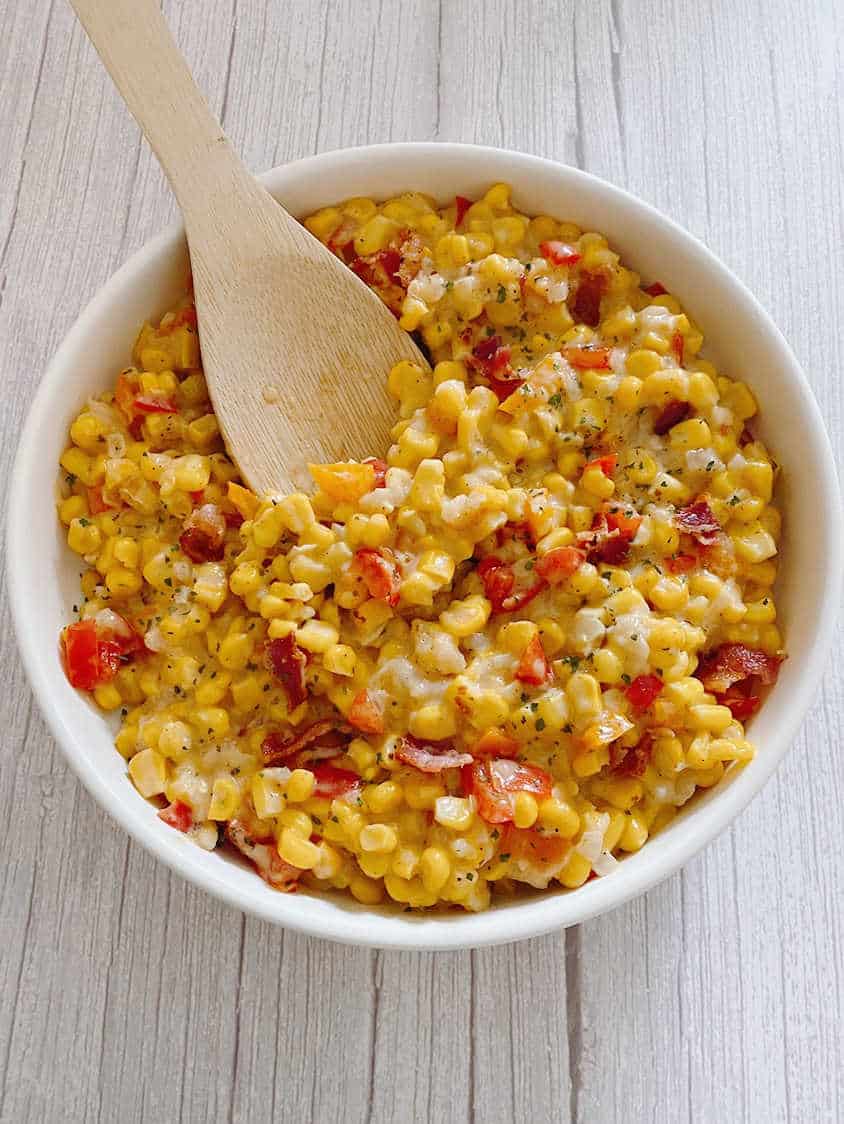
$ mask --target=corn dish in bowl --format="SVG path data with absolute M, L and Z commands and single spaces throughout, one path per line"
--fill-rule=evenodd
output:
M 776 465 L 757 431 L 755 394 L 701 355 L 702 331 L 668 291 L 676 261 L 653 267 L 634 249 L 620 259 L 588 212 L 588 177 L 538 162 L 545 175 L 568 181 L 555 206 L 519 182 L 517 157 L 449 146 L 435 150 L 453 164 L 462 153 L 481 166 L 447 185 L 446 168 L 398 181 L 437 196 L 366 185 L 359 153 L 346 154 L 362 187 L 345 205 L 329 197 L 304 221 L 425 340 L 434 371 L 401 364 L 389 376 L 399 415 L 392 445 L 364 463 L 312 466 L 316 494 L 265 498 L 245 490 L 223 449 L 201 373 L 192 305 L 161 280 L 154 307 L 174 306 L 145 324 L 140 335 L 71 423 L 59 510 L 70 547 L 83 559 L 80 619 L 63 630 L 62 656 L 69 679 L 122 721 L 116 740 L 138 792 L 156 802 L 172 837 L 160 846 L 203 873 L 205 884 L 248 877 L 213 848 L 228 840 L 264 878 L 248 889 L 264 915 L 323 932 L 309 917 L 332 917 L 329 935 L 358 939 L 358 909 L 392 905 L 429 913 L 378 915 L 375 943 L 452 944 L 519 935 L 530 914 L 548 928 L 633 892 L 627 874 L 653 850 L 652 871 L 680 852 L 677 836 L 771 767 L 765 738 L 757 759 L 743 728 L 785 656 L 773 591 L 781 520 L 772 496 Z M 385 162 L 424 153 L 425 145 L 374 150 Z M 501 177 L 484 171 L 514 166 L 515 206 Z M 346 889 L 359 905 L 313 895 Z M 311 892 L 290 900 L 275 891 L 299 887 Z M 187 839 L 209 850 L 184 859 Z M 780 686 L 755 723 L 761 731 Z M 448 905 L 479 916 L 444 914 Z M 480 918 L 493 900 L 490 928 Z M 705 307 L 696 314 L 711 335 Z

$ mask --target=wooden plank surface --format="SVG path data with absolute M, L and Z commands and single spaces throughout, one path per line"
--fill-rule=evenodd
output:
M 615 913 L 574 930 L 509 948 L 434 956 L 345 949 L 281 932 L 220 906 L 168 874 L 112 825 L 70 775 L 30 700 L 2 601 L 0 667 L 4 683 L 0 748 L 0 933 L 0 1121 L 309 1121 L 438 1122 L 839 1121 L 844 1118 L 844 877 L 838 855 L 844 824 L 840 739 L 844 697 L 840 638 L 817 702 L 787 762 L 734 828 L 663 886 Z M 574 163 L 632 189 L 703 237 L 757 292 L 786 332 L 808 372 L 839 450 L 844 432 L 841 343 L 844 11 L 836 1 L 760 0 L 441 0 L 288 0 L 167 0 L 166 11 L 204 90 L 254 169 L 329 148 L 386 139 L 466 140 L 510 146 Z M 3 494 L 17 434 L 40 373 L 80 309 L 120 262 L 174 215 L 166 185 L 62 0 L 0 1 L 0 342 Z

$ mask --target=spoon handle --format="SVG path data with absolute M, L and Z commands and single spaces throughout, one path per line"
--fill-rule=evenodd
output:
M 165 172 L 188 223 L 209 210 L 222 196 L 249 195 L 254 200 L 265 194 L 241 162 L 192 77 L 184 57 L 176 45 L 156 0 L 69 0 L 78 17 L 125 102 L 141 128 Z

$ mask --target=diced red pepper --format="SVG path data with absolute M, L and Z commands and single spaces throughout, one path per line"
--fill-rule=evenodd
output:
M 543 579 L 520 591 L 514 592 L 516 576 L 512 565 L 495 556 L 486 556 L 478 566 L 478 573 L 483 583 L 485 595 L 491 603 L 493 612 L 514 612 L 523 608 L 547 587 L 547 582 Z
M 351 563 L 353 570 L 361 574 L 370 597 L 387 602 L 391 606 L 397 605 L 400 598 L 401 576 L 399 569 L 391 553 L 385 547 L 380 550 L 364 548 L 357 551 Z
M 87 498 L 89 511 L 91 515 L 96 515 L 104 512 L 110 509 L 110 505 L 106 503 L 103 497 L 103 491 L 100 485 L 87 488 Z
M 537 558 L 535 569 L 536 574 L 545 581 L 552 585 L 566 581 L 581 567 L 586 560 L 586 554 L 581 550 L 572 546 L 563 546 L 552 549 L 545 554 Z
M 617 454 L 607 454 L 594 459 L 586 463 L 584 467 L 583 472 L 596 468 L 603 472 L 607 477 L 611 478 L 616 470 L 618 458 Z
M 576 347 L 570 346 L 565 349 L 564 356 L 571 365 L 577 369 L 583 369 L 610 370 L 611 349 L 607 347 L 592 347 L 586 346 Z
M 515 583 L 515 574 L 511 565 L 494 556 L 490 555 L 481 560 L 477 568 L 478 574 L 483 582 L 485 595 L 492 605 L 493 611 L 500 611 L 504 600 L 512 593 Z
M 165 396 L 142 395 L 135 398 L 133 404 L 134 411 L 139 414 L 174 414 L 178 412 L 176 404 L 170 399 Z
M 556 865 L 564 859 L 569 849 L 570 841 L 559 834 L 544 834 L 535 829 L 519 829 L 509 824 L 504 830 L 499 848 L 499 855 L 508 855 L 511 860 L 520 861 L 542 865 Z
M 664 685 L 662 680 L 659 676 L 651 674 L 645 674 L 635 677 L 626 689 L 626 695 L 635 711 L 643 711 L 648 709 L 662 691 Z
M 477 757 L 511 757 L 519 751 L 519 743 L 496 727 L 488 728 L 473 748 L 473 755 Z
M 521 658 L 514 675 L 515 679 L 530 685 L 539 686 L 546 682 L 551 676 L 550 668 L 539 636 L 535 635 L 528 644 Z
M 376 735 L 384 732 L 384 718 L 380 709 L 367 690 L 364 689 L 357 694 L 346 717 L 351 725 L 362 732 Z
M 361 790 L 363 783 L 361 777 L 351 771 L 328 764 L 318 764 L 311 769 L 315 778 L 315 787 L 312 795 L 316 798 L 328 799 L 347 798 L 356 795 Z
M 473 201 L 458 194 L 455 198 L 455 206 L 456 210 L 455 221 L 455 228 L 460 227 L 467 211 L 472 205 Z
M 295 892 L 302 871 L 281 859 L 274 839 L 256 839 L 245 822 L 234 818 L 226 826 L 226 837 L 253 865 L 262 878 L 275 889 L 285 892 Z
M 678 529 L 692 536 L 703 545 L 708 546 L 713 544 L 721 530 L 721 526 L 704 497 L 696 500 L 692 503 L 675 512 L 674 521 Z
M 205 494 L 204 489 L 200 489 L 188 493 L 194 505 L 201 505 L 204 499 Z
M 682 366 L 684 362 L 684 350 L 685 342 L 682 333 L 677 332 L 672 335 L 671 348 L 672 352 L 675 356 L 679 365 Z
M 286 692 L 290 709 L 294 710 L 307 699 L 308 694 L 305 682 L 306 654 L 296 643 L 292 633 L 284 637 L 271 639 L 266 643 L 264 651 L 264 662 L 266 667 L 282 685 Z
M 451 768 L 457 768 L 471 763 L 473 759 L 471 754 L 458 752 L 451 741 L 440 741 L 432 742 L 406 735 L 400 739 L 395 752 L 395 757 L 401 762 L 426 773 L 438 773 Z
M 570 245 L 560 241 L 551 240 L 540 243 L 539 248 L 540 254 L 554 265 L 573 265 L 581 260 L 582 255 Z
M 100 626 L 92 617 L 70 625 L 62 632 L 63 657 L 66 673 L 72 686 L 85 690 L 92 690 L 111 681 L 123 664 L 145 650 L 143 640 L 124 618 L 114 613 L 120 624 L 119 630 Z
M 644 289 L 644 292 L 653 297 L 656 297 L 667 294 L 667 290 L 660 282 L 656 281 Z
M 158 817 L 169 826 L 183 833 L 187 832 L 193 824 L 193 815 L 191 807 L 182 801 L 174 801 L 157 813 Z
M 627 509 L 618 508 L 606 511 L 606 522 L 610 531 L 618 531 L 623 538 L 630 542 L 634 539 L 642 522 L 642 517 L 635 512 L 631 512 Z
M 99 646 L 96 625 L 91 618 L 69 625 L 62 634 L 65 669 L 71 685 L 84 690 L 92 690 L 101 683 L 107 681 L 103 676 L 103 669 L 99 657 Z M 107 675 L 108 679 L 112 678 L 112 674 Z
M 596 328 L 600 321 L 600 315 L 601 301 L 607 288 L 608 280 L 604 275 L 595 273 L 583 273 L 569 307 L 576 321 Z
M 494 760 L 484 759 L 463 767 L 462 774 L 463 791 L 476 797 L 479 815 L 488 823 L 510 823 L 513 818 L 515 793 L 522 791 L 534 795 L 539 802 L 551 796 L 552 779 L 544 770 L 534 765 L 520 763 L 510 759 L 499 758 Z
M 695 555 L 689 554 L 677 554 L 666 559 L 667 568 L 673 573 L 687 573 L 696 568 L 699 561 Z
M 666 434 L 676 425 L 687 418 L 691 411 L 690 403 L 677 400 L 671 400 L 659 411 L 654 420 L 653 425 L 654 433 L 661 436 Z

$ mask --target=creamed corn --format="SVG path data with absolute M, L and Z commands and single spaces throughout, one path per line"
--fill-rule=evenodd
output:
M 753 756 L 743 726 L 783 656 L 772 592 L 781 520 L 771 498 L 777 466 L 748 426 L 758 410 L 752 392 L 700 357 L 702 333 L 657 281 L 644 287 L 600 236 L 547 216 L 527 217 L 512 206 L 508 186 L 499 183 L 474 202 L 459 197 L 443 209 L 417 192 L 379 203 L 357 198 L 313 214 L 304 224 L 374 289 L 430 351 L 432 370 L 402 362 L 388 374 L 399 415 L 385 460 L 312 466 L 313 495 L 256 496 L 243 485 L 223 446 L 202 374 L 194 310 L 189 300 L 142 330 L 114 391 L 88 403 L 71 426 L 59 512 L 70 548 L 84 560 L 80 618 L 62 633 L 69 679 L 121 718 L 116 743 L 138 792 L 159 804 L 161 818 L 208 849 L 228 839 L 276 889 L 347 890 L 361 903 L 424 908 L 446 903 L 477 911 L 523 886 L 575 888 L 638 849 L 692 797 Z

